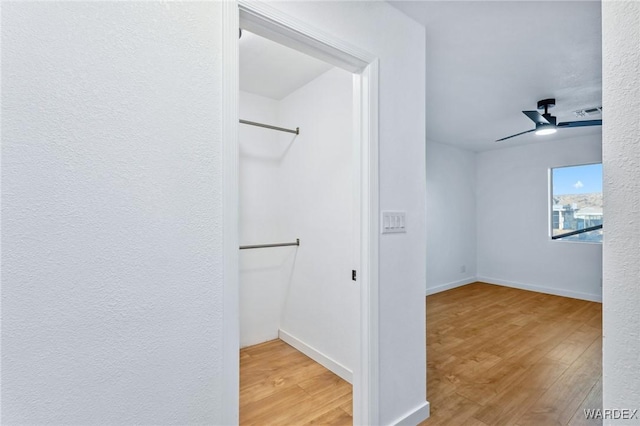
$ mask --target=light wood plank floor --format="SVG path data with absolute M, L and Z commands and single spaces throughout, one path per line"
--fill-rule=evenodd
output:
M 352 425 L 352 388 L 350 384 L 297 350 L 280 340 L 275 340 L 245 348 L 240 351 L 240 425 L 303 425 L 308 424 L 331 425 Z
M 585 419 L 583 408 L 602 408 L 601 362 L 602 356 L 602 304 L 480 283 L 475 283 L 427 297 L 427 397 L 431 406 L 431 417 L 421 424 L 428 425 L 594 425 L 597 421 Z
M 519 425 L 596 425 L 596 421 L 586 421 L 583 412 L 584 408 L 602 408 L 601 368 L 602 326 L 601 304 L 480 283 L 476 283 L 427 297 L 427 393 L 431 406 L 431 417 L 422 425 Z M 280 340 L 273 341 L 242 349 L 240 355 L 240 425 L 352 424 L 352 400 L 351 385 Z

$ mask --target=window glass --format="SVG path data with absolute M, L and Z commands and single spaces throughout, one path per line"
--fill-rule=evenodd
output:
M 553 239 L 592 242 L 602 242 L 603 205 L 602 186 L 602 164 L 593 164 L 576 166 L 553 168 L 551 172 L 552 201 L 551 206 L 551 234 Z M 577 232 L 591 228 L 597 228 L 589 231 Z

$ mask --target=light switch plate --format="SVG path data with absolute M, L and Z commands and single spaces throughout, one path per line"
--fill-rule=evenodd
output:
M 382 211 L 381 232 L 382 234 L 391 233 L 406 233 L 406 212 L 398 211 Z

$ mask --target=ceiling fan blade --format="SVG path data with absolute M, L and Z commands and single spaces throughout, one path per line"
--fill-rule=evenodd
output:
M 528 133 L 533 132 L 537 129 L 533 129 L 526 131 L 516 134 L 494 141 L 496 142 L 500 142 L 517 136 Z
M 595 126 L 602 125 L 602 121 L 601 119 L 599 120 L 585 120 L 581 121 L 563 122 L 557 124 L 557 127 L 562 127 L 566 128 L 571 127 L 576 127 Z
M 534 123 L 539 124 L 550 124 L 550 122 L 538 112 L 536 111 L 522 111 L 527 117 L 531 119 Z

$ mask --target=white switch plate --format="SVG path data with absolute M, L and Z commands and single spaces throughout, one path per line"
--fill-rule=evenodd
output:
M 396 211 L 382 211 L 381 234 L 392 233 L 406 233 L 406 212 Z

